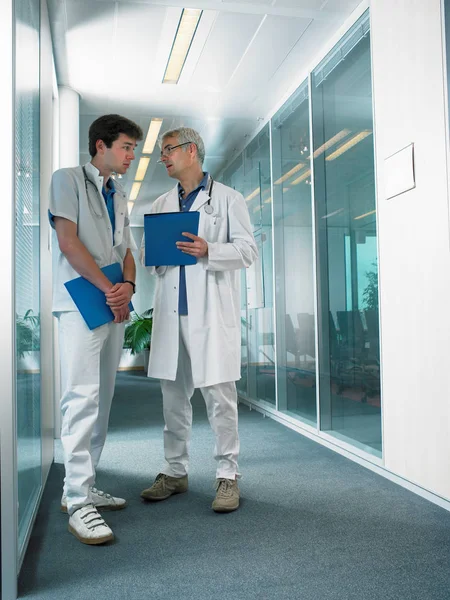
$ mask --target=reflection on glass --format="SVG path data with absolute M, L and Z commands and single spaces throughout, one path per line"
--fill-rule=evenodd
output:
M 245 308 L 242 312 L 242 378 L 238 385 L 238 389 L 250 398 L 275 404 L 275 344 L 274 340 L 272 279 L 273 275 L 272 254 L 271 184 L 270 173 L 270 140 L 269 127 L 267 124 L 238 158 L 226 170 L 223 177 L 224 183 L 242 193 L 247 203 L 255 237 L 259 252 L 259 258 L 250 268 L 243 271 L 242 295 Z
M 244 270 L 241 270 L 241 312 L 240 310 L 241 318 L 241 379 L 236 382 L 237 388 L 242 395 L 247 396 L 248 394 L 247 390 L 248 380 L 248 333 L 247 308 L 246 285 L 246 274 Z
M 40 385 L 40 360 L 39 243 L 39 76 L 39 24 L 40 0 L 25 0 L 15 3 L 16 35 L 16 80 L 15 151 L 16 221 L 15 242 L 16 266 L 15 275 L 17 372 L 16 376 L 17 412 L 17 442 L 19 521 L 19 552 L 23 547 L 25 536 L 35 508 L 41 485 Z
M 272 125 L 274 194 L 275 268 L 277 299 L 278 400 L 280 410 L 289 413 L 312 425 L 316 425 L 316 366 L 313 263 L 313 233 L 310 152 L 308 85 L 305 81 L 273 118 Z
M 374 179 L 373 127 L 369 27 L 369 17 L 367 12 L 312 73 L 312 99 L 314 146 L 314 173 L 318 269 L 320 380 L 320 406 L 321 428 L 376 454 L 381 453 L 381 419 L 378 308 L 377 237 Z

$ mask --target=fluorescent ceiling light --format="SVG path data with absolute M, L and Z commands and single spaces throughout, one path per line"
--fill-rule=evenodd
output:
M 351 148 L 364 139 L 368 136 L 372 134 L 372 130 L 364 130 L 351 138 L 343 144 L 335 151 L 333 153 L 326 157 L 326 161 L 330 161 L 334 160 Z
M 263 202 L 267 204 L 272 202 L 272 198 L 271 196 L 265 200 L 265 201 Z
M 248 202 L 251 200 L 260 193 L 260 189 L 259 187 L 256 189 L 244 199 Z
M 309 169 L 306 171 L 300 176 L 291 182 L 291 185 L 296 185 L 303 181 L 309 177 L 311 173 L 311 170 Z
M 147 169 L 150 161 L 150 157 L 142 156 L 140 159 L 138 167 L 136 172 L 135 179 L 136 182 L 141 182 L 144 180 Z
M 358 220 L 366 217 L 375 213 L 376 213 L 376 210 L 372 210 L 372 211 L 366 213 L 358 216 L 353 218 L 355 219 L 353 220 Z
M 177 84 L 181 74 L 184 65 L 202 13 L 202 9 L 183 9 L 174 41 L 164 75 L 162 83 Z
M 141 182 L 137 182 L 135 181 L 132 186 L 131 192 L 129 198 L 130 201 L 135 201 L 139 193 L 141 185 Z
M 275 185 L 281 184 L 285 181 L 290 177 L 296 173 L 302 168 L 306 165 L 303 163 L 299 163 L 280 178 L 276 181 L 275 180 Z
M 134 202 L 130 201 L 128 203 L 128 214 L 130 215 L 132 211 L 134 206 Z
M 313 155 L 315 159 L 316 158 L 325 151 L 351 133 L 351 131 L 347 129 L 344 129 L 330 139 L 316 150 Z
M 143 149 L 143 154 L 152 154 L 157 140 L 162 123 L 163 119 L 161 118 L 153 118 L 150 123 Z

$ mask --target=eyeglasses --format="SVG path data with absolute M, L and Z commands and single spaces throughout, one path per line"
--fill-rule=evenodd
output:
M 157 163 L 161 163 L 163 157 L 169 157 L 175 149 L 176 149 L 185 145 L 187 145 L 192 143 L 194 143 L 189 141 L 175 146 L 170 146 L 170 145 L 161 150 L 160 157 L 160 158 Z

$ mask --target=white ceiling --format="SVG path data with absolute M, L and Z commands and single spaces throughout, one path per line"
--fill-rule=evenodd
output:
M 361 0 L 198 0 L 185 6 L 185 0 L 48 0 L 58 84 L 71 87 L 80 94 L 80 161 L 89 161 L 87 134 L 88 127 L 95 118 L 106 113 L 119 113 L 138 122 L 146 133 L 151 117 L 163 117 L 163 130 L 183 125 L 197 129 L 204 139 L 207 153 L 204 167 L 214 175 L 223 168 L 267 117 L 332 36 L 358 5 Z M 181 12 L 184 7 L 204 10 L 178 85 L 169 85 L 161 83 Z M 156 154 L 151 161 L 132 215 L 132 221 L 138 224 L 154 199 L 173 185 L 162 167 L 156 164 Z M 138 148 L 137 157 L 123 181 L 127 190 L 131 188 L 140 153 Z

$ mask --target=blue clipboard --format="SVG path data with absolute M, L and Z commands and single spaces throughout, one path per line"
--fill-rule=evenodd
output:
M 109 322 L 114 321 L 114 314 L 106 303 L 106 296 L 102 291 L 83 277 L 79 277 L 64 283 L 65 286 L 90 330 L 94 329 Z M 114 263 L 101 269 L 113 285 L 114 284 L 123 282 L 122 268 L 120 263 Z M 134 310 L 131 302 L 129 303 L 130 311 Z
M 177 248 L 176 241 L 187 241 L 192 242 L 192 240 L 182 235 L 182 232 L 188 232 L 198 236 L 199 219 L 200 215 L 199 211 L 185 212 L 153 213 L 144 215 L 145 255 L 145 266 L 167 266 L 190 265 L 196 264 L 197 260 L 196 257 L 186 254 Z

